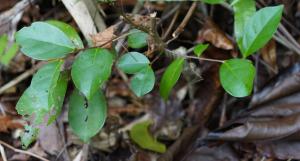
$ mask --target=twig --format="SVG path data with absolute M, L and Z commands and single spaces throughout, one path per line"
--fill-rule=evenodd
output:
M 49 160 L 37 155 L 38 154 L 35 154 L 31 152 L 22 150 L 15 148 L 12 146 L 1 140 L 0 139 L 0 144 L 14 151 L 15 152 L 24 154 L 34 157 L 43 161 L 49 161 Z
M 191 17 L 193 13 L 197 6 L 197 2 L 193 2 L 186 15 L 181 23 L 178 27 L 173 33 L 172 36 L 174 37 L 178 37 L 179 35 L 184 29 Z
M 32 68 L 26 71 L 6 84 L 0 88 L 0 95 L 4 93 L 5 91 L 19 83 L 30 76 L 39 68 L 45 63 L 43 62 L 41 62 L 39 63 Z
M 3 161 L 7 161 L 7 158 L 3 147 L 0 143 L 0 153 L 2 157 L 2 159 Z
M 224 60 L 220 60 L 216 59 L 205 58 L 193 56 L 184 55 L 178 54 L 168 49 L 165 49 L 165 52 L 168 53 L 175 55 L 179 57 L 187 58 L 188 59 L 192 59 L 201 60 L 213 62 L 224 63 Z
M 167 30 L 163 36 L 162 39 L 165 40 L 171 31 L 179 15 L 180 11 L 179 9 L 178 9 L 173 17 L 171 22 Z

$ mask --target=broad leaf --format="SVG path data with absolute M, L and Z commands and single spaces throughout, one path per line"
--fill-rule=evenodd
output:
M 97 91 L 89 101 L 85 100 L 84 96 L 81 96 L 77 90 L 74 90 L 70 98 L 69 106 L 69 110 L 68 114 L 69 122 L 75 134 L 80 137 L 83 141 L 87 142 L 92 136 L 96 135 L 103 126 L 106 118 L 107 107 L 105 99 L 103 94 L 99 91 Z
M 134 48 L 142 48 L 146 46 L 147 46 L 147 44 L 148 34 L 142 31 L 136 29 L 132 29 L 131 31 L 130 29 L 130 36 L 129 34 L 127 42 L 129 47 Z
M 13 43 L 5 53 L 4 51 L 4 53 L 1 57 L 0 55 L 0 60 L 2 64 L 7 65 L 8 65 L 13 58 L 14 58 L 17 53 L 19 49 L 19 45 L 18 45 L 15 43 Z
M 66 23 L 60 21 L 54 20 L 50 20 L 46 21 L 46 22 L 58 28 L 68 36 L 68 37 L 78 49 L 84 48 L 83 42 L 82 41 L 76 30 L 70 25 Z
M 130 131 L 130 136 L 132 140 L 142 148 L 145 149 L 161 153 L 164 153 L 166 150 L 166 146 L 163 144 L 159 142 L 151 135 L 149 131 L 149 127 L 152 123 L 152 121 L 146 121 L 144 122 L 138 123 L 134 125 Z
M 147 67 L 146 67 L 139 72 L 135 74 L 132 78 L 130 83 L 130 87 L 133 91 L 138 97 L 142 96 L 148 93 L 153 89 L 155 82 L 155 76 L 153 71 L 151 67 L 149 66 Z
M 63 62 L 61 61 L 56 61 L 45 65 L 40 69 L 38 71 L 33 77 L 30 85 L 23 94 L 18 102 L 16 106 L 16 108 L 19 114 L 24 115 L 34 115 L 35 123 L 38 124 L 42 122 L 43 120 L 43 116 L 51 110 L 53 104 L 50 103 L 50 95 L 54 90 L 56 85 L 59 78 L 60 70 L 61 67 Z
M 21 51 L 26 55 L 32 58 L 40 60 L 47 60 L 52 59 L 61 58 L 74 51 L 76 47 L 68 37 L 66 34 L 56 27 L 47 23 L 43 22 L 36 22 L 31 25 L 32 26 L 22 28 L 21 30 L 17 32 L 16 36 L 16 40 L 19 45 L 20 43 L 21 49 Z
M 163 100 L 167 100 L 170 92 L 178 80 L 181 74 L 184 64 L 184 59 L 182 58 L 178 58 L 172 62 L 167 68 L 162 77 L 160 84 L 160 95 L 165 99 Z
M 223 87 L 230 95 L 237 97 L 244 97 L 249 95 L 252 91 L 254 78 L 255 76 L 255 68 L 252 64 L 251 61 L 244 59 L 229 59 L 224 62 L 221 66 L 220 71 L 220 80 Z
M 223 3 L 226 1 L 224 0 L 201 0 L 204 2 L 210 4 L 218 4 Z
M 3 55 L 7 45 L 8 40 L 8 36 L 5 34 L 1 36 L 0 39 L 0 57 Z
M 194 54 L 199 57 L 200 56 L 201 56 L 203 52 L 207 49 L 209 45 L 207 44 L 199 44 L 195 46 L 193 52 L 194 50 Z
M 89 100 L 93 97 L 94 93 L 99 90 L 100 86 L 108 79 L 110 75 L 113 62 L 113 55 L 106 49 L 98 48 L 94 48 L 96 49 L 89 49 L 82 52 L 80 54 L 75 60 L 72 66 L 71 74 L 72 76 L 73 81 L 75 85 L 87 98 Z
M 140 53 L 136 52 L 129 52 L 120 57 L 120 58 L 117 65 L 119 69 L 120 69 L 124 72 L 128 74 L 134 74 L 138 72 L 146 67 L 147 67 L 150 62 L 147 57 Z
M 279 25 L 282 14 L 283 9 L 283 5 L 279 5 L 281 6 L 270 7 L 266 7 L 262 9 L 261 9 L 257 12 L 249 19 L 245 25 L 244 30 L 244 32 L 242 36 L 242 40 L 238 42 L 241 52 L 242 50 L 243 57 L 246 57 L 252 54 L 265 45 L 272 37 L 274 33 L 275 33 L 278 26 Z
M 256 10 L 255 5 L 255 1 L 253 0 L 237 0 L 232 3 L 234 11 L 234 33 L 237 40 L 238 41 L 242 41 L 239 39 L 241 39 L 244 32 L 244 29 L 245 25 L 248 21 L 254 14 Z
M 33 77 L 30 85 L 23 94 L 19 100 L 16 106 L 17 112 L 22 115 L 26 118 L 31 120 L 32 127 L 33 129 L 37 126 L 43 123 L 48 116 L 49 118 L 47 123 L 51 123 L 56 117 L 60 111 L 66 90 L 67 81 L 65 76 L 60 74 L 60 69 L 64 61 L 56 61 L 47 64 L 42 67 L 38 71 Z M 34 140 L 34 138 L 30 139 L 26 132 L 23 136 L 26 141 L 30 140 Z

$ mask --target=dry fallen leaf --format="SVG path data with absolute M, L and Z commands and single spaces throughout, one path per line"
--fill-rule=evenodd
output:
M 232 50 L 234 47 L 233 43 L 217 25 L 209 19 L 207 19 L 202 30 L 199 31 L 197 41 L 198 42 L 203 43 L 201 42 L 207 41 L 211 43 L 218 48 L 224 49 L 227 50 Z
M 24 124 L 23 124 L 24 122 L 18 119 L 15 119 L 10 116 L 6 116 L 0 115 L 0 132 L 8 132 L 8 130 L 14 130 L 12 129 L 22 128 Z
M 269 65 L 270 65 L 270 66 L 275 73 L 278 73 L 277 59 L 276 54 L 276 43 L 274 39 L 270 40 L 260 51 L 261 51 L 261 55 L 264 61 Z
M 112 46 L 112 41 L 115 37 L 116 39 L 116 35 L 114 35 L 115 30 L 115 26 L 113 25 L 101 32 L 93 35 L 91 35 L 91 38 L 94 46 L 100 46 L 104 48 L 111 48 Z

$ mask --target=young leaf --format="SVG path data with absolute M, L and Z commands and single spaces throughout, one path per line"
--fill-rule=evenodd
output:
M 244 32 L 245 25 L 248 21 L 254 14 L 256 10 L 255 5 L 255 1 L 253 0 L 236 0 L 231 4 L 233 5 L 234 13 L 234 33 L 238 43 L 240 40 L 241 39 Z
M 74 83 L 77 88 L 86 96 L 88 100 L 90 100 L 94 94 L 104 82 L 108 79 L 110 75 L 113 62 L 113 55 L 106 49 L 98 48 L 94 48 L 96 49 L 89 49 L 82 52 L 80 54 L 75 60 L 72 66 L 71 75 Z
M 26 148 L 35 140 L 36 140 L 37 137 L 39 132 L 39 129 L 31 126 L 25 126 L 25 128 L 24 132 L 21 137 L 22 147 L 22 148 Z
M 8 40 L 8 36 L 5 34 L 1 36 L 0 39 L 0 57 L 3 55 L 7 45 Z
M 32 58 L 40 60 L 46 60 L 58 58 L 61 58 L 74 51 L 76 47 L 72 42 L 67 36 L 66 34 L 61 31 L 61 30 L 54 26 L 44 22 L 36 22 L 31 25 L 32 26 L 22 28 L 21 30 L 17 32 L 16 37 L 16 41 L 21 47 L 21 51 L 26 55 Z
M 130 85 L 130 87 L 137 96 L 140 97 L 146 94 L 152 90 L 154 86 L 155 82 L 155 76 L 153 71 L 151 67 L 149 66 L 147 67 L 146 67 L 139 72 L 135 74 L 131 80 Z
M 2 56 L 2 58 L 0 55 L 0 60 L 2 64 L 7 65 L 9 64 L 12 59 L 17 53 L 19 49 L 19 46 L 15 43 L 13 43 L 10 47 Z
M 147 44 L 148 34 L 144 32 L 137 29 L 132 29 L 131 31 L 130 29 L 130 34 L 129 34 L 127 42 L 129 47 L 134 48 L 142 48 L 146 46 L 147 46 Z
M 228 93 L 235 97 L 244 97 L 250 95 L 251 92 L 253 87 L 253 83 L 255 75 L 255 68 L 252 64 L 251 61 L 244 59 L 231 59 L 227 60 L 221 65 L 220 70 L 220 80 L 223 87 Z
M 33 77 L 30 85 L 23 94 L 19 100 L 16 106 L 17 112 L 21 115 L 25 116 L 26 115 L 34 116 L 34 122 L 35 124 L 39 124 L 43 122 L 45 114 L 46 114 L 52 110 L 53 106 L 53 102 L 50 101 L 50 95 L 54 93 L 53 92 L 57 84 L 58 78 L 59 80 L 60 69 L 63 63 L 63 61 L 57 61 L 46 64 L 42 67 L 38 71 Z
M 68 37 L 78 49 L 84 48 L 83 42 L 82 41 L 76 30 L 70 25 L 66 23 L 60 21 L 54 20 L 50 20 L 46 21 L 46 22 L 58 28 L 68 36 Z
M 199 57 L 200 56 L 201 56 L 203 52 L 207 49 L 209 45 L 207 44 L 199 44 L 195 46 L 194 50 L 193 50 L 195 55 Z
M 274 33 L 275 33 L 278 26 L 279 25 L 282 14 L 283 9 L 283 5 L 279 5 L 281 6 L 270 7 L 266 7 L 262 9 L 261 9 L 252 16 L 245 25 L 243 34 L 242 39 L 242 40 L 238 42 L 238 44 L 242 53 L 244 58 L 252 54 L 265 45 L 272 37 Z
M 147 120 L 149 121 L 142 122 L 134 125 L 130 131 L 130 136 L 132 140 L 142 148 L 145 149 L 161 153 L 164 153 L 166 150 L 166 146 L 163 144 L 157 141 L 150 133 L 148 129 L 152 122 L 152 121 Z
M 204 2 L 210 4 L 218 4 L 223 3 L 226 1 L 224 0 L 201 0 Z
M 83 141 L 87 142 L 92 136 L 96 135 L 103 126 L 105 121 L 106 117 L 107 108 L 105 99 L 103 94 L 99 91 L 96 92 L 91 99 L 87 102 L 84 97 L 79 94 L 79 91 L 75 90 L 74 90 L 70 98 L 70 103 L 68 115 L 70 125 L 76 135 L 80 137 Z
M 147 57 L 140 53 L 136 52 L 129 52 L 120 57 L 120 58 L 117 64 L 118 68 L 122 70 L 124 72 L 128 74 L 134 74 L 138 72 L 146 67 L 147 67 L 150 62 Z
M 171 90 L 178 80 L 181 74 L 183 67 L 184 63 L 184 59 L 182 58 L 178 58 L 172 62 L 167 68 L 162 77 L 160 84 L 160 95 L 165 99 L 163 100 L 167 100 L 170 92 Z

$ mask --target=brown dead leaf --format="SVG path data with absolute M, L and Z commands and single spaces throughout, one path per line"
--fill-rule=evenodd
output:
M 298 63 L 284 71 L 278 76 L 265 86 L 262 90 L 252 96 L 251 105 L 253 107 L 279 98 L 290 95 L 300 90 L 300 63 Z
M 266 63 L 270 65 L 270 66 L 277 75 L 278 71 L 277 61 L 276 50 L 276 43 L 274 39 L 270 40 L 260 51 L 261 51 L 261 55 L 263 59 Z
M 197 41 L 198 42 L 202 43 L 202 42 L 206 41 L 211 43 L 218 48 L 220 48 L 226 50 L 231 50 L 235 47 L 234 46 L 232 42 L 226 35 L 212 20 L 208 19 L 207 19 L 202 30 L 200 30 L 198 34 Z
M 0 119 L 0 132 L 8 132 L 8 130 L 11 130 L 19 128 L 23 128 L 24 124 L 22 123 L 25 123 L 20 120 L 16 119 L 15 119 L 10 116 L 6 115 L 8 116 L 2 116 L 1 114 Z
M 111 48 L 112 46 L 112 41 L 115 37 L 116 39 L 116 35 L 114 35 L 115 29 L 116 31 L 115 25 L 113 25 L 101 32 L 93 35 L 91 35 L 91 38 L 94 46 L 100 46 L 104 48 Z

